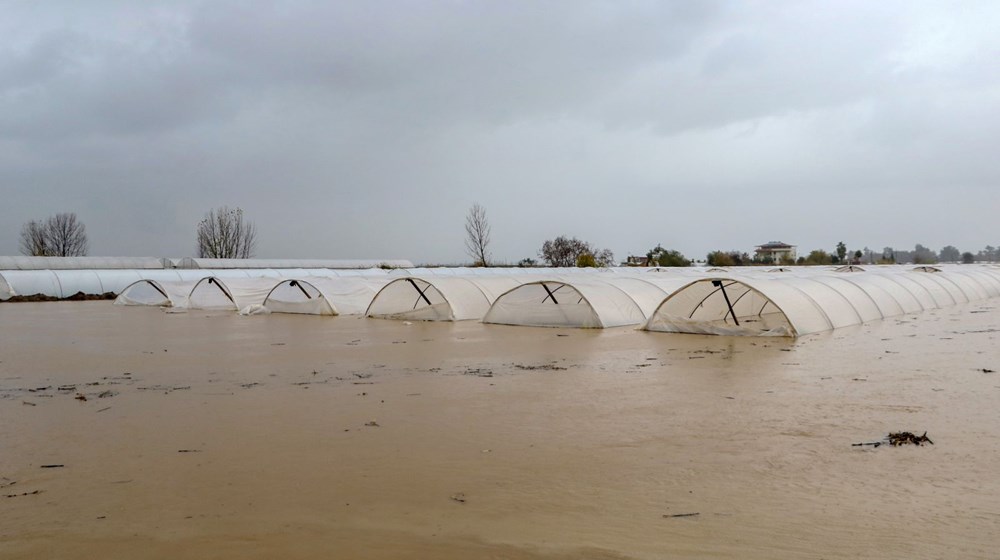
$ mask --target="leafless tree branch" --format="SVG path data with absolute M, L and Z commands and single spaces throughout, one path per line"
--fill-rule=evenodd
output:
M 84 223 L 78 221 L 75 213 L 59 213 L 42 222 L 33 220 L 23 225 L 20 236 L 20 250 L 22 254 L 33 256 L 85 256 L 88 252 L 89 244 Z
M 231 209 L 225 206 L 217 209 L 210 210 L 197 226 L 197 252 L 199 257 L 206 258 L 249 258 L 253 256 L 256 248 L 256 229 L 254 223 L 245 220 L 242 208 Z
M 491 239 L 491 227 L 487 218 L 485 208 L 477 203 L 471 207 L 466 219 L 465 229 L 466 233 L 465 246 L 467 254 L 475 260 L 475 264 L 479 266 L 489 266 L 490 254 L 488 249 Z
M 48 256 L 47 242 L 45 232 L 45 227 L 42 222 L 31 220 L 23 225 L 20 234 L 20 252 L 25 255 L 30 256 Z

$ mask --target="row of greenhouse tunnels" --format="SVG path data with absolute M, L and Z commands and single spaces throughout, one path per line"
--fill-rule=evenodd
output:
M 480 321 L 487 324 L 594 329 L 637 326 L 648 331 L 724 335 L 793 337 L 1000 297 L 1000 266 L 945 266 L 936 267 L 888 266 L 843 269 L 803 267 L 737 273 L 719 269 L 607 269 L 599 271 L 572 269 L 468 269 L 459 274 L 443 269 L 410 270 L 393 274 L 310 275 L 301 270 L 286 275 L 230 276 L 212 274 L 180 280 L 141 279 L 125 287 L 114 302 L 119 305 L 159 306 L 179 311 L 187 309 L 231 310 L 246 315 L 290 313 L 326 316 L 359 315 L 381 319 L 413 321 Z

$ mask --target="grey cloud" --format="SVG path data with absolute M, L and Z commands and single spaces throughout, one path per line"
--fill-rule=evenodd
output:
M 573 234 L 623 253 L 663 243 L 699 257 L 712 248 L 745 248 L 773 238 L 828 250 L 842 236 L 854 244 L 995 244 L 988 227 L 1000 173 L 993 163 L 1000 123 L 998 9 L 982 3 L 830 2 L 419 2 L 188 2 L 135 3 L 107 1 L 22 8 L 0 28 L 10 39 L 0 53 L 0 253 L 16 252 L 16 234 L 23 220 L 75 209 L 87 223 L 95 253 L 188 254 L 194 225 L 208 207 L 241 205 L 259 225 L 262 257 L 402 257 L 422 261 L 461 261 L 461 221 L 472 202 L 483 203 L 493 221 L 497 256 L 511 261 L 534 254 L 544 238 Z M 950 193 L 975 202 L 952 215 L 944 211 Z
M 635 11 L 602 4 L 556 3 L 424 3 L 412 4 L 350 3 L 308 6 L 315 9 L 268 10 L 236 9 L 218 5 L 193 19 L 191 37 L 197 47 L 225 59 L 243 61 L 242 77 L 267 81 L 267 87 L 317 87 L 341 100 L 366 95 L 361 104 L 376 104 L 372 111 L 412 112 L 438 124 L 440 119 L 469 118 L 503 122 L 542 115 L 564 115 L 577 105 L 614 88 L 645 60 L 677 56 L 714 11 L 711 3 L 704 3 L 704 13 L 688 6 L 689 13 L 656 3 Z M 240 21 L 237 33 L 232 31 L 231 20 Z

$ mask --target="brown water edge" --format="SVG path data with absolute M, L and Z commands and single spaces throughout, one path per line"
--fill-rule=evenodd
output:
M 1000 396 L 1000 372 L 1000 312 L 993 303 L 958 307 L 790 341 L 644 333 L 628 329 L 592 331 L 289 316 L 256 317 L 118 307 L 106 302 L 0 305 L 0 497 L 0 526 L 0 557 L 291 558 L 992 558 L 1000 541 L 1000 421 L 996 412 Z M 929 434 L 935 446 L 856 448 L 851 443 L 876 440 L 898 429 Z

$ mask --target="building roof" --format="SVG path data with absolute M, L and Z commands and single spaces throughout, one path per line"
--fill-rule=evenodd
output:
M 778 241 L 770 241 L 757 247 L 758 250 L 779 249 L 790 249 L 796 246 L 788 244 Z

